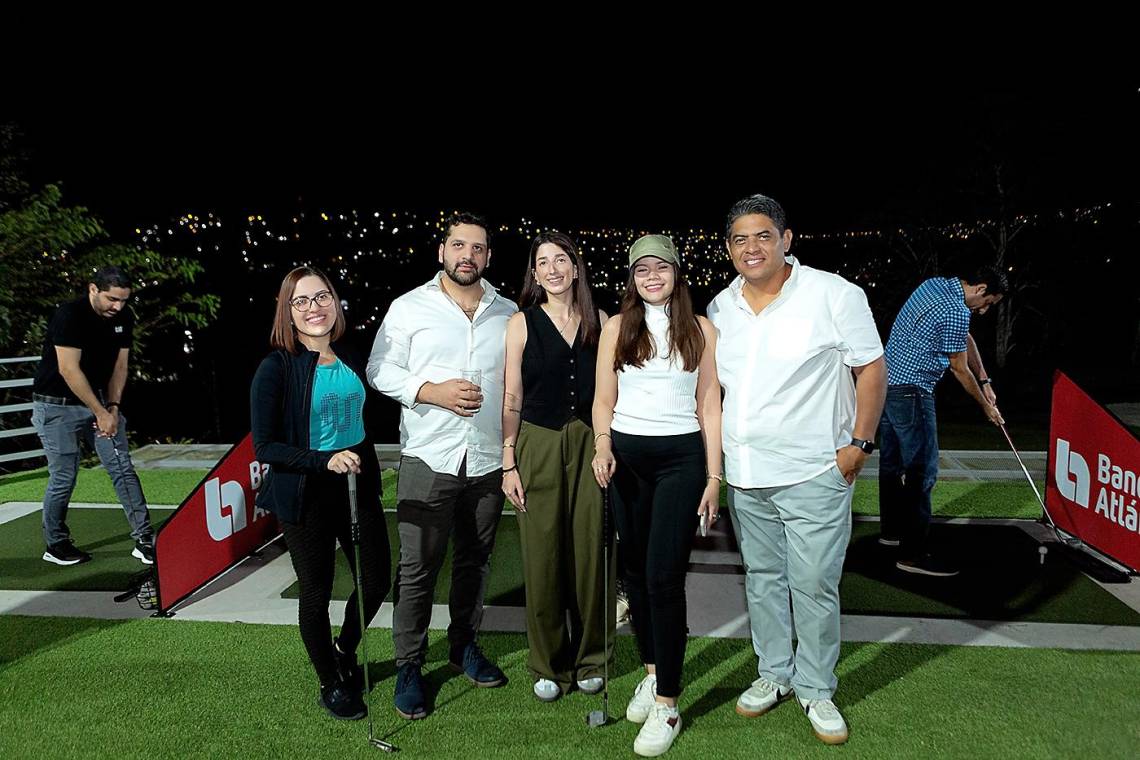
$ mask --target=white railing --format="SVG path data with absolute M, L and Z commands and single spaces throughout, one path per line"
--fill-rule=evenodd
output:
M 46 452 L 41 448 L 0 454 L 0 463 L 43 457 Z M 0 429 L 0 440 L 4 439 L 21 437 L 35 434 L 35 429 L 31 426 Z M 4 380 L 0 380 L 0 390 L 32 387 L 35 378 L 27 377 Z M 33 404 L 29 402 L 0 405 L 0 415 L 21 413 L 33 410 Z M 6 365 L 39 362 L 40 356 L 31 357 L 16 357 L 0 358 L 0 365 Z

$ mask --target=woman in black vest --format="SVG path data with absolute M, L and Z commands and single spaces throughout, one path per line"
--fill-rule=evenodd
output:
M 390 587 L 390 547 L 380 502 L 380 465 L 362 419 L 367 386 L 364 363 L 346 342 L 339 342 L 347 326 L 334 286 L 320 270 L 301 266 L 287 274 L 279 291 L 271 341 L 275 349 L 260 363 L 251 387 L 251 428 L 257 461 L 271 467 L 257 493 L 257 505 L 273 512 L 279 520 L 300 586 L 299 623 L 301 638 L 320 682 L 319 703 L 336 719 L 360 719 L 367 713 L 361 694 L 363 674 L 354 657 L 362 632 L 355 592 L 349 597 L 339 638 L 331 638 L 329 610 L 338 542 L 355 573 L 345 473 L 357 472 L 365 628 L 380 606 Z
M 603 668 L 609 652 L 605 651 L 604 609 L 614 609 L 614 564 L 611 557 L 610 588 L 603 588 L 602 556 L 603 498 L 590 469 L 595 443 L 590 425 L 598 336 L 606 314 L 595 310 L 583 262 L 572 240 L 560 232 L 540 233 L 533 241 L 519 305 L 521 311 L 510 319 L 507 331 L 505 391 L 503 417 L 503 491 L 517 509 L 523 559 L 529 651 L 528 666 L 535 678 L 534 693 L 541 701 L 553 701 L 574 686 L 591 695 L 601 690 Z M 612 631 L 613 616 L 607 618 Z

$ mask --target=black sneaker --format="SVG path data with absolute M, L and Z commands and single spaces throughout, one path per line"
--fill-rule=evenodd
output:
M 91 555 L 76 548 L 70 540 L 65 540 L 47 547 L 42 557 L 45 561 L 64 566 L 79 564 L 91 560 Z
M 959 570 L 955 567 L 928 554 L 914 559 L 896 561 L 896 568 L 902 571 L 910 573 L 935 577 L 952 577 L 959 574 Z
M 321 687 L 318 702 L 333 718 L 345 720 L 355 720 L 362 719 L 367 714 L 367 710 L 359 694 L 355 693 L 344 683 L 339 681 L 327 687 Z
M 338 674 L 342 682 L 358 693 L 364 689 L 364 675 L 362 669 L 357 663 L 355 652 L 345 653 L 338 648 L 338 640 L 334 637 L 334 658 L 336 662 Z
M 416 663 L 406 663 L 398 669 L 394 691 L 395 708 L 398 714 L 405 719 L 414 720 L 421 719 L 427 716 L 422 675 L 420 665 Z
M 881 534 L 878 539 L 878 543 L 883 546 L 890 547 L 898 547 L 900 544 L 900 538 L 886 534 Z
M 471 642 L 460 648 L 453 648 L 451 652 L 450 661 L 452 668 L 461 672 L 473 683 L 477 686 L 486 688 L 497 687 L 506 683 L 507 679 L 504 673 L 494 664 L 485 657 L 475 642 Z
M 134 548 L 132 551 L 132 556 L 140 560 L 143 564 L 150 565 L 154 564 L 155 558 L 153 542 L 136 541 Z

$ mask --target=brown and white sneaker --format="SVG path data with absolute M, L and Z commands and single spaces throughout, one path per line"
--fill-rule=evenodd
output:
M 845 743 L 848 738 L 848 728 L 841 714 L 831 699 L 823 699 L 807 700 L 797 698 L 800 705 L 804 710 L 816 736 L 826 744 L 833 745 Z
M 655 702 L 646 720 L 635 739 L 633 749 L 637 755 L 645 757 L 653 757 L 661 755 L 668 750 L 682 727 L 682 720 L 677 708 L 659 702 Z

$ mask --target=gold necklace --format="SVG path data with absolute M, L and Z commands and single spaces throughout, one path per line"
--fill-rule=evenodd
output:
M 568 326 L 572 323 L 577 315 L 571 310 L 563 322 L 562 326 L 558 327 L 556 322 L 554 322 L 555 317 L 551 314 L 549 310 L 544 309 L 555 325 L 558 329 L 559 334 L 565 340 L 566 336 L 565 331 Z

